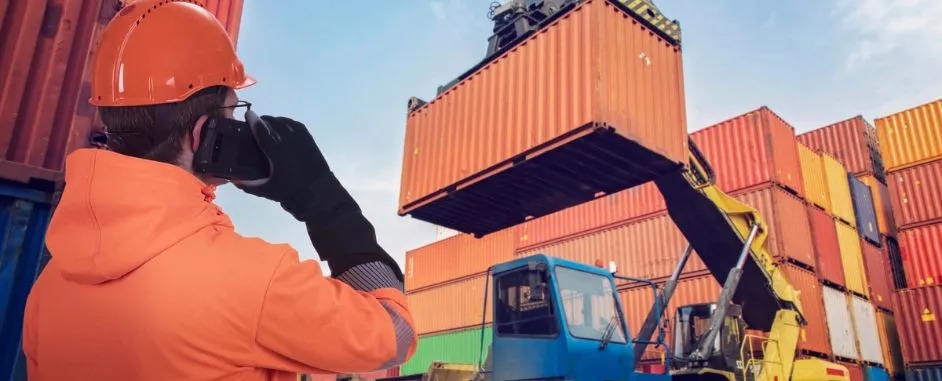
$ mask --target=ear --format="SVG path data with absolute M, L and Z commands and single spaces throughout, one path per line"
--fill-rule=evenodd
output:
M 196 152 L 199 146 L 202 128 L 205 124 L 209 117 L 210 116 L 204 115 L 199 118 L 194 126 L 192 133 L 191 140 L 192 144 L 191 145 L 192 151 Z

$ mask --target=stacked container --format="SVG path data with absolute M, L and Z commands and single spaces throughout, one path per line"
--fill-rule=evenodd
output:
M 878 118 L 875 122 L 886 165 L 890 204 L 898 229 L 898 247 L 892 248 L 896 253 L 888 259 L 901 262 L 902 274 L 894 273 L 894 282 L 897 288 L 894 304 L 907 380 L 937 379 L 942 376 L 942 346 L 938 338 L 942 337 L 941 317 L 937 317 L 942 307 L 942 217 L 942 99 Z

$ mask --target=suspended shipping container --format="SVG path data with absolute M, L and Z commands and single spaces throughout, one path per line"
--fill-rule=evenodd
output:
M 942 365 L 934 365 L 933 366 L 929 366 L 907 367 L 905 374 L 905 381 L 942 381 Z
M 882 180 L 884 176 L 883 160 L 879 148 L 875 128 L 861 116 L 859 115 L 852 118 L 812 130 L 797 136 L 798 141 L 813 149 L 822 151 L 834 157 L 845 166 L 847 172 L 857 175 L 874 175 Z
M 407 290 L 417 290 L 437 284 L 460 278 L 482 273 L 492 265 L 512 259 L 514 254 L 517 234 L 514 227 L 478 239 L 465 234 L 458 235 L 425 246 L 407 253 L 406 258 L 405 281 Z
M 870 300 L 877 306 L 888 310 L 892 310 L 892 295 L 894 290 L 890 276 L 889 267 L 889 263 L 881 250 L 868 242 L 861 240 L 860 244 L 862 261 L 864 265 L 865 275 L 868 285 Z
M 867 296 L 868 292 L 859 239 L 854 229 L 839 221 L 835 221 L 835 225 L 837 233 L 839 246 L 841 251 L 841 260 L 847 289 L 862 295 Z
M 876 312 L 872 304 L 866 300 L 856 295 L 851 295 L 849 298 L 849 304 L 852 315 L 855 334 L 862 361 L 879 364 L 884 364 L 882 349 L 877 326 Z
M 827 286 L 823 286 L 823 294 L 825 313 L 827 322 L 832 353 L 836 356 L 844 358 L 859 360 L 856 336 L 852 323 L 852 316 L 848 301 L 846 294 L 836 289 Z
M 594 199 L 601 191 L 609 195 L 646 182 L 677 168 L 688 159 L 681 49 L 641 23 L 617 1 L 591 0 L 579 4 L 541 30 L 480 68 L 430 102 L 415 101 L 407 116 L 399 214 L 480 236 Z
M 807 200 L 827 211 L 830 211 L 830 206 L 827 182 L 825 177 L 821 155 L 803 144 L 798 144 L 799 157 L 801 165 L 804 193 Z
M 850 187 L 857 229 L 860 236 L 871 243 L 880 246 L 882 241 L 877 221 L 874 205 L 874 198 L 870 188 L 863 182 L 852 175 L 848 175 L 848 182 Z
M 33 181 L 58 181 L 67 154 L 78 148 L 88 146 L 96 109 L 87 103 L 90 96 L 89 59 L 105 24 L 114 16 L 119 2 L 115 0 L 65 0 L 59 1 L 32 0 L 7 2 L 0 9 L 0 25 L 4 26 L 0 39 L 0 126 L 4 126 L 0 131 L 0 178 L 26 183 Z M 233 38 L 237 37 L 241 17 L 242 1 L 238 0 L 210 1 L 211 8 L 223 21 Z
M 854 214 L 854 207 L 846 170 L 836 159 L 826 154 L 822 154 L 822 161 L 826 180 L 828 184 L 828 192 L 830 197 L 831 209 L 831 214 L 837 217 L 853 226 L 856 226 L 856 218 Z
M 880 334 L 885 365 L 890 374 L 897 374 L 902 372 L 903 368 L 903 363 L 901 351 L 900 340 L 897 328 L 895 316 L 891 313 L 879 310 L 876 312 L 877 316 L 878 331 Z
M 934 101 L 889 115 L 874 119 L 887 172 L 894 172 L 915 165 L 942 158 L 942 99 Z
M 942 284 L 910 289 L 898 290 L 896 295 L 894 308 L 897 326 L 900 338 L 904 363 L 908 366 L 923 364 L 937 364 L 942 363 L 942 336 Z
M 942 283 L 942 232 L 942 222 L 932 225 L 924 226 L 901 231 L 899 237 L 899 246 L 906 278 L 909 288 Z
M 838 239 L 834 220 L 824 211 L 809 205 L 807 206 L 813 241 L 814 250 L 816 258 L 815 269 L 819 277 L 824 280 L 844 288 L 846 283 L 841 256 L 841 250 Z
M 639 218 L 643 218 L 666 210 L 666 205 L 658 189 L 652 181 L 639 186 L 622 191 L 610 196 L 597 199 L 536 219 L 524 223 L 519 226 L 519 240 L 518 247 L 525 249 L 539 246 L 558 240 L 568 238 L 612 225 L 622 223 Z
M 419 342 L 415 353 L 412 358 L 400 367 L 400 375 L 409 375 L 425 373 L 433 362 L 446 362 L 455 363 L 478 364 L 480 359 L 486 358 L 492 339 L 492 328 L 489 324 L 483 328 L 479 327 L 419 337 Z
M 25 372 L 25 364 L 20 356 L 21 351 L 23 315 L 28 294 L 37 276 L 48 260 L 49 256 L 45 250 L 44 239 L 51 211 L 51 194 L 6 181 L 0 180 L 0 320 L 3 328 L 0 332 L 0 374 L 8 375 Z
M 730 193 L 769 183 L 775 183 L 793 191 L 800 195 L 804 195 L 804 190 L 797 144 L 794 133 L 794 128 L 767 107 L 762 107 L 758 109 L 692 133 L 691 137 L 702 152 L 715 171 L 717 184 L 725 192 Z
M 492 299 L 489 292 L 485 308 L 485 283 L 491 289 L 493 285 L 484 274 L 475 277 L 451 282 L 407 294 L 407 300 L 415 322 L 417 334 L 422 335 L 464 328 L 489 323 L 492 319 Z
M 884 235 L 894 237 L 897 235 L 897 229 L 896 220 L 893 213 L 893 208 L 890 196 L 890 192 L 888 186 L 878 180 L 873 176 L 868 175 L 866 176 L 857 176 L 860 180 L 870 187 L 874 200 L 874 207 L 876 215 L 879 232 Z
M 619 275 L 648 279 L 655 279 L 669 276 L 674 269 L 687 244 L 682 234 L 666 214 L 632 222 L 624 225 L 536 248 L 532 248 L 518 253 L 519 257 L 540 253 L 592 265 L 599 259 L 605 262 L 616 261 Z M 707 269 L 698 256 L 694 252 L 683 270 L 688 273 Z M 626 282 L 622 280 L 617 281 L 621 284 Z
M 799 198 L 776 186 L 769 186 L 765 188 L 754 190 L 733 196 L 738 200 L 756 209 L 768 225 L 770 229 L 767 241 L 767 247 L 772 255 L 781 259 L 788 259 L 811 266 L 815 265 L 814 249 L 808 216 L 805 205 Z
M 942 159 L 931 162 L 914 166 L 890 173 L 888 177 L 888 183 L 893 213 L 895 220 L 902 229 L 923 224 L 942 221 L 942 179 Z

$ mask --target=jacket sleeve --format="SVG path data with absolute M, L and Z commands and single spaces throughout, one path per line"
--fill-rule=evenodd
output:
M 352 268 L 334 278 L 324 277 L 318 263 L 310 260 L 298 263 L 297 254 L 293 251 L 284 257 L 272 276 L 259 316 L 255 338 L 258 347 L 267 354 L 262 366 L 293 372 L 328 373 L 355 373 L 375 371 L 401 365 L 416 351 L 417 341 L 413 320 L 407 305 L 402 284 L 387 264 L 379 262 L 368 262 Z

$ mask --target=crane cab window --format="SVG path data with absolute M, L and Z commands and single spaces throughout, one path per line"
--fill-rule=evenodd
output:
M 527 268 L 505 274 L 499 277 L 496 282 L 497 297 L 494 302 L 495 316 L 495 324 L 498 335 L 507 336 L 515 335 L 520 336 L 556 336 L 559 330 L 554 309 L 553 291 L 549 286 L 548 275 L 544 269 L 535 269 Z
M 565 267 L 557 267 L 555 271 L 557 276 L 561 298 L 561 303 L 566 319 L 567 326 L 572 336 L 586 339 L 604 341 L 611 343 L 626 343 L 626 339 L 615 299 L 617 295 L 609 278 L 596 274 Z

